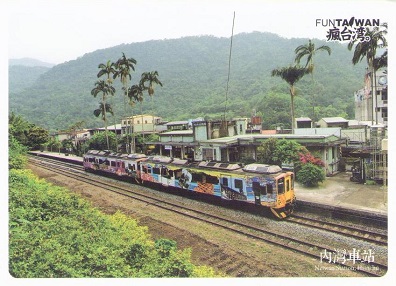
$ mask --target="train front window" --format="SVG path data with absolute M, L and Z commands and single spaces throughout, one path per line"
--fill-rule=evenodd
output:
M 277 182 L 278 190 L 278 194 L 283 194 L 285 191 L 284 178 L 280 178 L 280 180 L 279 178 Z

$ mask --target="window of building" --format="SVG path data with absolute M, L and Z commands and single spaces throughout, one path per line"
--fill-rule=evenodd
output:
M 208 148 L 202 148 L 202 152 L 203 160 L 206 160 L 211 161 L 215 159 L 214 155 L 215 157 L 214 149 Z

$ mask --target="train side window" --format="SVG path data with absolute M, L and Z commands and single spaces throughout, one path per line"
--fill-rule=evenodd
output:
M 261 186 L 259 182 L 254 182 L 252 183 L 253 189 L 253 191 L 255 194 L 266 195 L 267 191 L 267 190 L 266 186 Z
M 111 160 L 110 164 L 113 168 L 114 167 L 116 166 L 116 162 L 112 161 Z
M 272 194 L 273 192 L 273 185 L 270 183 L 269 183 L 265 186 L 267 186 L 267 192 L 268 194 Z
M 228 178 L 224 177 L 222 179 L 222 184 L 226 186 L 228 186 Z
M 160 173 L 160 168 L 156 167 L 153 167 L 153 174 L 155 174 L 159 175 L 161 172 Z
M 286 191 L 285 190 L 284 178 L 280 178 L 280 180 L 279 178 L 277 183 L 278 189 L 278 194 L 282 194 Z
M 234 181 L 235 187 L 235 189 L 239 190 L 240 193 L 244 192 L 243 191 L 243 181 L 239 179 L 235 179 Z
M 168 178 L 171 178 L 170 172 L 172 171 L 167 168 L 168 167 L 162 166 L 161 171 L 161 175 Z
M 181 177 L 182 173 L 182 169 L 176 169 L 178 170 L 174 170 L 175 178 L 175 179 L 179 179 Z

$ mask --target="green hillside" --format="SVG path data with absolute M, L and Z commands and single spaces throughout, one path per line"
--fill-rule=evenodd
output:
M 51 69 L 49 67 L 39 66 L 33 66 L 13 65 L 9 65 L 9 90 L 13 92 L 21 92 L 26 89 L 33 85 L 40 76 L 41 75 Z
M 42 75 L 28 88 L 21 92 L 10 89 L 10 110 L 32 122 L 53 130 L 66 128 L 77 121 L 85 120 L 86 127 L 103 126 L 103 122 L 92 114 L 98 105 L 98 99 L 94 99 L 90 93 L 95 83 L 99 63 L 106 63 L 108 59 L 114 62 L 124 53 L 128 58 L 132 57 L 137 60 L 136 70 L 132 76 L 132 84 L 137 83 L 142 72 L 157 70 L 163 87 L 157 86 L 152 101 L 148 96 L 142 105 L 143 113 L 151 113 L 162 117 L 166 120 L 185 120 L 190 118 L 203 117 L 212 119 L 219 118 L 224 113 L 230 39 L 210 36 L 201 36 L 167 40 L 156 40 L 140 43 L 124 44 L 86 54 L 75 60 L 55 66 Z M 271 70 L 292 64 L 294 59 L 294 50 L 297 46 L 308 43 L 308 39 L 284 39 L 274 34 L 254 32 L 234 35 L 227 107 L 227 118 L 235 116 L 250 116 L 255 112 L 264 117 L 264 127 L 268 128 L 280 123 L 287 127 L 290 123 L 288 86 L 279 78 L 271 76 Z M 313 89 L 311 75 L 306 76 L 297 85 L 296 116 L 312 116 L 312 96 L 314 92 L 317 116 L 344 116 L 350 118 L 354 117 L 353 91 L 362 88 L 365 64 L 353 66 L 351 62 L 352 54 L 345 45 L 314 40 L 315 46 L 328 45 L 332 50 L 331 57 L 326 53 L 317 53 L 315 60 L 316 67 L 314 75 L 317 85 Z M 117 121 L 123 112 L 123 108 L 120 84 L 117 80 L 116 86 L 117 92 L 114 98 L 114 107 Z M 140 105 L 134 108 L 134 113 L 140 113 Z

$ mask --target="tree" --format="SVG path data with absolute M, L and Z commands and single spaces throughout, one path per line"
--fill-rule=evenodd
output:
M 297 66 L 292 66 L 286 67 L 279 69 L 273 69 L 271 75 L 274 76 L 278 76 L 280 77 L 288 83 L 290 87 L 289 90 L 291 97 L 291 118 L 292 134 L 294 134 L 295 121 L 294 108 L 294 96 L 296 96 L 295 85 L 304 75 L 308 73 L 308 71 L 306 68 L 302 68 L 296 65 Z
M 13 112 L 9 115 L 9 126 L 8 124 L 9 134 L 11 135 L 20 143 L 25 146 L 29 145 L 28 144 L 28 134 L 32 124 L 22 118 L 21 116 L 17 115 Z
M 162 87 L 163 85 L 159 79 L 158 78 L 159 75 L 157 71 L 152 71 L 150 72 L 144 72 L 141 76 L 140 84 L 143 86 L 144 90 L 146 90 L 148 91 L 148 95 L 152 98 L 152 97 L 154 94 L 154 84 L 157 84 L 161 86 Z M 148 86 L 145 86 L 145 83 L 148 82 Z
M 105 125 L 105 132 L 107 140 L 107 145 L 109 149 L 108 133 L 107 126 L 107 120 L 106 113 L 108 112 L 112 114 L 114 114 L 112 110 L 111 105 L 106 102 L 107 98 L 107 95 L 114 95 L 115 91 L 115 88 L 104 81 L 100 80 L 95 83 L 95 88 L 91 89 L 91 93 L 96 99 L 96 96 L 100 93 L 102 93 L 102 100 L 99 105 L 98 109 L 94 110 L 94 114 L 97 118 L 100 115 L 102 115 L 102 120 L 104 121 Z
M 105 135 L 104 132 L 99 132 L 95 134 L 85 143 L 85 144 L 84 148 L 88 149 L 103 150 L 107 148 L 108 149 L 115 149 L 116 145 L 116 136 L 114 132 L 109 132 L 108 136 Z M 111 148 L 108 147 L 107 142 L 108 140 L 110 147 Z
M 372 105 L 373 107 L 374 97 L 376 97 L 376 72 L 384 63 L 385 57 L 387 61 L 387 51 L 385 51 L 385 55 L 382 60 L 382 63 L 380 64 L 381 61 L 376 62 L 376 54 L 378 49 L 384 48 L 388 46 L 387 41 L 385 36 L 387 33 L 387 23 L 383 23 L 382 25 L 378 27 L 368 28 L 365 37 L 369 37 L 371 39 L 368 41 L 361 41 L 360 39 L 356 39 L 352 41 L 348 44 L 348 49 L 352 50 L 355 45 L 354 53 L 352 59 L 352 63 L 355 65 L 360 62 L 365 58 L 366 58 L 371 77 Z M 374 115 L 372 112 L 372 124 L 374 121 Z M 376 125 L 378 122 L 378 116 L 376 116 Z M 377 99 L 375 103 L 377 104 Z M 377 110 L 377 108 L 374 109 Z
M 295 52 L 296 56 L 295 61 L 299 65 L 302 58 L 307 57 L 305 68 L 307 68 L 308 74 L 309 72 L 312 76 L 312 80 L 314 88 L 312 92 L 312 101 L 311 99 L 312 107 L 312 119 L 315 120 L 315 102 L 314 98 L 316 90 L 315 89 L 315 83 L 313 75 L 314 65 L 314 57 L 317 51 L 327 51 L 330 56 L 331 54 L 331 48 L 325 45 L 323 45 L 317 48 L 315 48 L 315 44 L 310 40 L 309 40 L 308 44 L 298 46 L 295 50 Z
M 306 64 L 305 67 L 308 71 L 309 73 L 313 74 L 314 66 L 314 62 L 313 60 L 316 53 L 316 52 L 321 51 L 327 51 L 330 56 L 331 54 L 331 48 L 325 45 L 315 48 L 315 44 L 310 40 L 309 40 L 308 44 L 298 46 L 295 50 L 296 55 L 295 62 L 298 64 L 300 64 L 301 59 L 306 56 L 307 58 Z
M 103 77 L 101 76 L 106 75 L 106 82 L 110 85 L 112 85 L 113 81 L 112 78 L 116 73 L 117 72 L 116 68 L 116 64 L 108 60 L 106 64 L 101 63 L 101 64 L 98 65 L 99 70 L 100 69 L 97 75 L 98 78 Z M 114 129 L 116 133 L 116 120 L 114 116 Z M 114 115 L 114 107 L 112 103 L 112 109 Z M 116 144 L 117 146 L 117 152 L 118 150 L 118 144 Z
M 97 66 L 100 70 L 97 75 L 98 79 L 99 78 L 104 75 L 108 76 L 107 77 L 107 80 L 106 78 L 108 84 L 112 84 L 112 80 L 111 77 L 117 72 L 115 63 L 114 63 L 109 60 L 108 60 L 106 64 L 101 63 Z
M 274 155 L 276 149 L 276 145 L 278 141 L 278 139 L 274 138 L 270 138 L 266 140 L 261 144 L 261 145 L 257 147 L 257 161 L 262 163 L 269 164 L 279 164 L 273 158 L 273 153 Z
M 305 154 L 309 151 L 303 146 L 297 142 L 293 140 L 279 139 L 275 138 L 271 138 L 264 141 L 257 149 L 257 157 L 259 162 L 267 164 L 273 164 L 281 166 L 284 163 L 298 163 L 300 159 L 300 154 Z
M 32 124 L 27 135 L 27 139 L 28 141 L 27 146 L 31 148 L 29 149 L 35 150 L 39 150 L 44 143 L 48 142 L 49 138 L 49 135 L 48 130 L 42 128 L 33 124 Z
M 144 87 L 141 82 L 138 84 L 132 85 L 130 89 L 128 91 L 128 96 L 130 105 L 132 106 L 136 103 L 134 102 L 139 102 L 140 104 L 140 112 L 142 116 L 142 124 L 141 122 L 142 128 L 142 134 L 143 132 L 143 118 L 142 109 L 143 95 Z
M 124 94 L 124 116 L 126 116 L 126 99 L 128 95 L 128 86 L 129 82 L 132 78 L 131 74 L 131 70 L 133 71 L 135 70 L 135 66 L 138 62 L 133 58 L 127 58 L 124 53 L 122 53 L 122 57 L 115 63 L 116 70 L 113 76 L 113 78 L 119 77 L 121 82 L 123 86 Z M 135 143 L 133 139 L 132 141 L 131 152 L 134 152 L 135 148 Z M 133 120 L 131 120 L 131 129 L 133 129 Z

